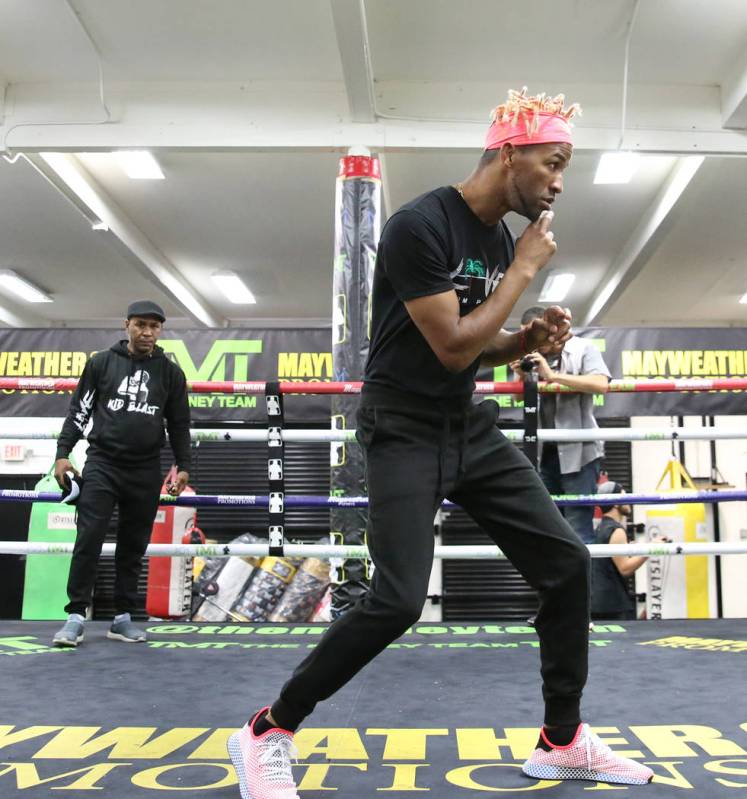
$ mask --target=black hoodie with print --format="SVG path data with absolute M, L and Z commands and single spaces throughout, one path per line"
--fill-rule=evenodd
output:
M 82 438 L 88 422 L 93 414 L 93 424 L 88 436 L 89 446 L 88 457 L 101 457 L 126 464 L 157 458 L 165 440 L 164 423 L 168 431 L 170 444 L 179 470 L 189 471 L 191 463 L 189 423 L 190 417 L 185 374 L 175 363 L 165 357 L 163 349 L 156 345 L 149 355 L 138 357 L 129 352 L 126 340 L 122 340 L 107 350 L 96 353 L 87 362 L 71 401 L 70 408 L 58 440 L 56 458 L 67 458 L 78 440 Z

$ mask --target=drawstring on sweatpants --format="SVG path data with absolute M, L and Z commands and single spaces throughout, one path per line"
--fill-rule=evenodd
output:
M 441 432 L 441 438 L 439 446 L 439 476 L 438 491 L 440 495 L 445 495 L 446 465 L 449 439 L 450 435 L 450 415 L 446 412 L 443 416 L 443 422 Z
M 447 409 L 442 408 L 443 418 L 439 448 L 439 480 L 438 489 L 440 494 L 445 494 L 445 488 L 448 448 L 452 427 L 451 416 Z M 469 409 L 464 409 L 459 416 L 459 422 L 461 426 L 461 434 L 457 443 L 457 462 L 456 481 L 458 482 L 464 474 L 464 452 L 467 446 Z

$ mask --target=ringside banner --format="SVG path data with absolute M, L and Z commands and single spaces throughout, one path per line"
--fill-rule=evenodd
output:
M 184 371 L 189 381 L 237 381 L 258 380 L 319 381 L 344 380 L 333 372 L 330 329 L 285 329 L 166 330 L 159 344 Z M 747 377 L 747 328 L 593 328 L 577 330 L 575 334 L 591 339 L 600 350 L 614 378 Z M 111 345 L 123 337 L 123 331 L 111 329 L 9 329 L 0 331 L 0 377 L 78 377 L 92 353 Z M 597 399 L 598 418 L 638 415 L 698 415 L 745 414 L 745 396 L 740 390 L 715 392 L 611 393 Z M 190 401 L 193 421 L 263 421 L 266 415 L 262 396 L 191 394 Z M 71 392 L 4 390 L 0 392 L 0 416 L 65 416 Z M 308 395 L 286 397 L 286 418 L 293 421 L 326 419 L 330 416 L 330 398 Z M 520 418 L 521 396 L 501 395 L 494 397 L 506 418 Z M 502 381 L 513 379 L 506 366 L 482 370 L 477 379 Z

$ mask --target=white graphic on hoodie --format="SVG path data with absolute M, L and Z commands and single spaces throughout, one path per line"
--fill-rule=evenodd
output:
M 116 393 L 126 398 L 127 403 L 126 412 L 142 413 L 153 416 L 160 407 L 156 405 L 148 405 L 147 401 L 149 393 L 148 383 L 151 375 L 142 368 L 123 378 Z M 113 411 L 121 410 L 125 405 L 125 399 L 111 399 L 107 404 L 108 408 Z
M 84 434 L 93 409 L 95 396 L 95 390 L 89 390 L 79 399 L 79 410 L 74 416 L 73 422 L 80 432 Z

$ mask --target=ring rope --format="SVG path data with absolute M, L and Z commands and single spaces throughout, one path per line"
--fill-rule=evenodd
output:
M 586 544 L 592 558 L 611 557 L 621 555 L 638 555 L 654 557 L 747 554 L 747 542 L 684 542 L 680 543 L 637 543 L 622 545 Z M 263 557 L 269 554 L 269 544 L 149 544 L 145 554 L 151 557 L 200 557 L 219 558 L 235 556 L 242 557 Z M 285 544 L 283 556 L 293 558 L 313 557 L 323 559 L 366 559 L 370 557 L 367 547 L 311 544 Z M 435 546 L 434 557 L 443 560 L 466 559 L 507 559 L 506 555 L 495 545 L 456 545 L 452 546 Z M 70 555 L 75 543 L 10 541 L 0 541 L 0 554 L 19 555 L 37 554 L 48 555 Z M 101 554 L 106 557 L 113 557 L 116 547 L 115 543 L 104 543 Z
M 636 441 L 691 440 L 712 440 L 747 439 L 747 428 L 686 427 L 636 428 L 616 428 L 574 429 L 560 430 L 556 428 L 538 429 L 539 441 L 551 442 Z M 218 442 L 225 441 L 267 443 L 269 436 L 268 429 L 200 429 L 191 429 L 190 434 L 193 442 Z M 356 443 L 355 429 L 340 430 L 310 429 L 282 429 L 282 440 L 286 443 L 330 443 L 335 442 Z M 56 439 L 59 435 L 59 429 L 52 429 L 45 425 L 22 431 L 12 427 L 0 425 L 0 439 L 37 440 Z M 522 442 L 524 433 L 521 429 L 505 429 L 501 431 L 509 441 Z
M 747 377 L 731 377 L 727 378 L 625 379 L 614 379 L 609 382 L 608 393 L 747 390 Z M 363 383 L 359 381 L 344 382 L 282 381 L 278 385 L 281 394 L 306 394 L 317 395 L 340 394 L 360 394 Z M 187 381 L 188 390 L 192 393 L 211 393 L 260 395 L 266 392 L 267 381 L 240 382 L 222 381 Z M 74 378 L 21 378 L 5 377 L 0 379 L 0 390 L 61 391 L 74 390 L 79 382 Z M 477 381 L 474 394 L 523 394 L 523 383 L 518 381 L 505 382 Z M 576 393 L 571 389 L 556 383 L 540 382 L 539 387 L 540 393 Z
M 551 495 L 557 506 L 587 506 L 623 504 L 640 505 L 691 503 L 711 503 L 747 500 L 747 490 L 729 489 L 716 491 L 674 491 L 670 492 L 630 494 Z M 161 495 L 160 504 L 192 507 L 213 506 L 239 506 L 270 507 L 270 495 L 210 495 L 190 494 L 177 497 L 170 495 Z M 347 497 L 304 495 L 286 495 L 284 499 L 286 507 L 304 508 L 335 507 L 347 508 L 368 506 L 368 496 Z M 15 489 L 1 489 L 0 502 L 12 502 L 17 501 L 59 503 L 61 494 L 56 492 L 45 492 Z M 456 508 L 457 504 L 446 500 L 441 505 L 445 508 Z

